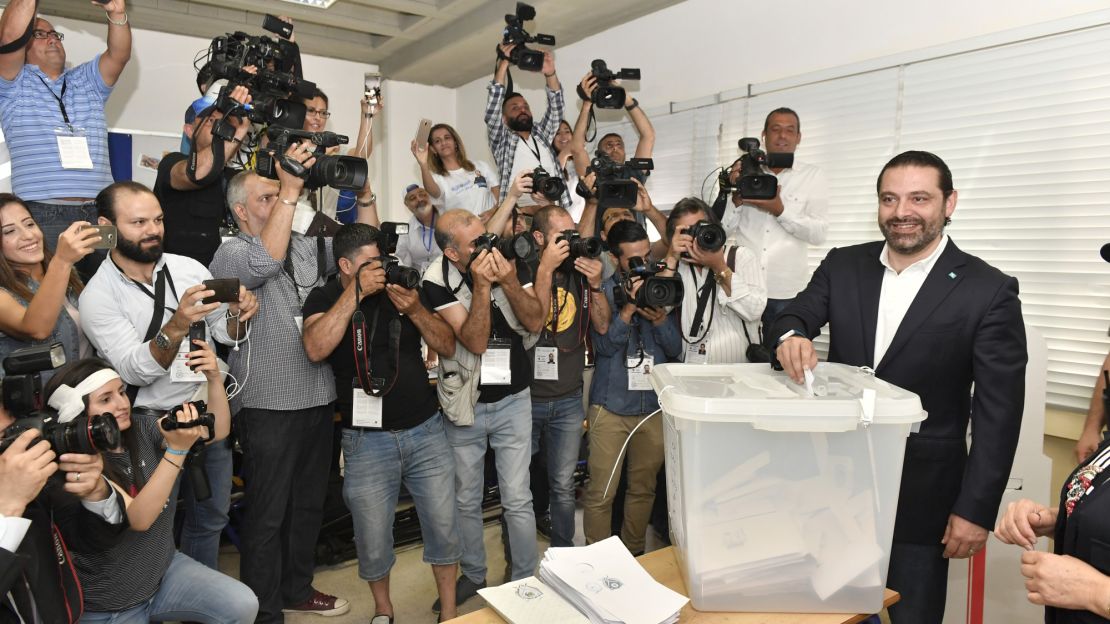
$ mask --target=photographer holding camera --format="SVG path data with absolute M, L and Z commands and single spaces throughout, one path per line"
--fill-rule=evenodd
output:
M 251 128 L 250 120 L 245 117 L 227 116 L 227 121 L 235 131 L 230 141 L 215 136 L 213 130 L 226 116 L 212 104 L 197 113 L 190 139 L 190 150 L 186 153 L 177 152 L 165 155 L 158 165 L 158 172 L 153 191 L 164 211 L 165 223 L 165 250 L 170 253 L 191 257 L 207 267 L 222 241 L 220 228 L 228 225 L 224 187 L 236 171 L 226 165 L 236 154 Z M 242 105 L 249 104 L 251 99 L 247 87 L 240 85 L 231 90 L 229 98 Z
M 202 303 L 216 293 L 203 283 L 213 278 L 208 269 L 193 259 L 163 252 L 163 211 L 152 191 L 137 182 L 116 182 L 100 192 L 96 200 L 99 224 L 117 227 L 117 248 L 112 249 L 79 298 L 80 325 L 91 343 L 133 389 L 132 404 L 165 412 L 203 392 L 205 377 L 187 367 L 188 354 L 196 350 L 187 339 L 193 325 L 203 326 L 208 338 L 232 346 L 247 336 L 247 323 L 258 307 L 252 293 L 239 287 L 237 300 L 226 303 Z M 184 482 L 185 518 L 181 541 L 181 552 L 215 570 L 221 532 L 228 522 L 232 471 L 231 449 L 226 443 L 209 445 L 194 462 L 202 461 L 213 495 L 208 498 L 198 496 L 189 479 Z
M 395 615 L 389 592 L 389 575 L 394 562 L 393 549 L 394 514 L 402 484 L 414 500 L 424 544 L 424 562 L 431 564 L 441 602 L 443 620 L 455 617 L 455 583 L 461 550 L 455 526 L 454 466 L 435 389 L 427 380 L 421 348 L 422 337 L 432 350 L 452 356 L 456 339 L 450 326 L 422 303 L 419 291 L 404 284 L 382 266 L 391 245 L 382 232 L 367 224 L 344 225 L 333 238 L 338 267 L 338 277 L 312 291 L 305 303 L 304 348 L 310 360 L 329 363 L 335 375 L 337 409 L 343 418 L 344 499 L 353 516 L 360 577 L 367 581 L 375 602 L 374 618 Z
M 357 192 L 349 190 L 339 191 L 327 186 L 304 191 L 303 199 L 313 211 L 322 212 L 330 218 L 345 223 L 355 222 L 360 211 L 372 208 L 376 210 L 376 196 L 371 189 L 369 176 L 364 185 Z M 382 109 L 380 103 L 372 105 L 365 97 L 360 100 L 360 114 L 356 145 L 347 151 L 348 156 L 368 159 L 373 151 L 373 137 L 371 129 L 373 116 Z M 305 98 L 304 103 L 306 112 L 302 129 L 307 132 L 316 133 L 324 132 L 331 114 L 329 110 L 329 100 L 326 94 L 317 87 L 310 98 Z M 326 149 L 327 154 L 337 154 L 342 148 L 336 146 Z
M 7 429 L 17 421 L 5 405 L 0 406 L 0 486 L 0 620 L 5 620 L 9 610 L 21 621 L 32 622 L 70 621 L 83 610 L 80 581 L 68 553 L 104 551 L 112 547 L 128 527 L 123 499 L 103 476 L 103 460 L 99 454 L 77 453 L 68 448 L 59 456 L 39 430 L 33 428 L 17 434 Z
M 534 573 L 537 562 L 535 523 L 528 477 L 531 442 L 531 406 L 529 389 L 533 370 L 526 350 L 535 344 L 544 313 L 528 279 L 517 277 L 529 274 L 519 258 L 532 250 L 531 238 L 501 239 L 488 233 L 479 218 L 463 209 L 446 211 L 436 223 L 436 240 L 443 252 L 442 258 L 432 263 L 424 275 L 424 291 L 432 307 L 452 327 L 457 342 L 452 358 L 441 353 L 438 390 L 443 408 L 450 421 L 445 430 L 455 459 L 458 530 L 463 549 L 461 563 L 462 573 L 456 585 L 456 601 L 461 605 L 487 583 L 487 566 L 482 534 L 483 462 L 488 446 L 494 448 L 502 506 L 512 555 L 511 580 L 526 578 Z
M 292 230 L 295 209 L 306 181 L 292 170 L 310 177 L 317 147 L 308 141 L 294 142 L 272 162 L 278 182 L 250 170 L 239 173 L 228 185 L 228 202 L 238 222 L 240 233 L 220 246 L 210 267 L 216 277 L 235 278 L 257 295 L 260 307 L 247 347 L 230 354 L 231 373 L 244 385 L 233 401 L 239 417 L 239 437 L 244 453 L 245 488 L 246 504 L 242 544 L 241 579 L 259 596 L 259 622 L 282 621 L 282 612 L 340 615 L 349 610 L 349 601 L 314 590 L 315 547 L 322 519 L 331 455 L 336 388 L 329 364 L 310 361 L 302 342 L 303 305 L 310 292 L 323 284 L 336 271 L 331 238 L 304 236 Z M 366 210 L 360 210 L 360 220 L 371 218 Z
M 808 245 L 818 245 L 824 242 L 828 226 L 828 183 L 823 173 L 815 166 L 792 159 L 792 165 L 786 168 L 761 166 L 762 172 L 776 176 L 778 189 L 771 199 L 746 198 L 738 191 L 732 193 L 731 200 L 717 216 L 731 239 L 752 250 L 759 257 L 761 272 L 767 288 L 767 305 L 762 317 L 762 326 L 769 327 L 778 315 L 805 286 L 809 272 L 807 260 Z M 794 154 L 801 140 L 800 119 L 795 111 L 785 107 L 772 110 L 766 118 L 762 135 L 768 154 Z M 733 164 L 728 173 L 729 184 L 735 189 L 741 175 L 743 156 Z
M 186 467 L 183 461 L 194 445 L 216 444 L 230 433 L 230 413 L 215 354 L 206 341 L 196 340 L 188 359 L 189 366 L 205 377 L 208 390 L 205 403 L 183 403 L 170 415 L 162 411 L 131 407 L 125 383 L 106 361 L 91 358 L 71 363 L 58 370 L 42 392 L 49 405 L 57 411 L 60 421 L 103 414 L 113 417 L 121 434 L 114 448 L 102 449 L 106 474 L 131 496 L 126 512 L 131 527 L 111 549 L 75 553 L 74 560 L 82 585 L 86 610 L 82 622 L 152 621 L 177 618 L 210 622 L 251 622 L 257 611 L 257 601 L 246 586 L 174 549 L 173 529 L 177 500 L 175 484 Z M 83 474 L 72 474 L 70 481 L 83 482 Z
M 0 20 L 0 95 L 0 122 L 11 156 L 13 192 L 29 203 L 33 214 L 51 245 L 73 221 L 94 221 L 93 199 L 100 190 L 112 183 L 104 106 L 131 55 L 131 33 L 124 0 L 90 3 L 103 11 L 108 22 L 107 50 L 91 60 L 67 70 L 63 36 L 46 20 L 35 16 L 37 0 L 10 0 Z
M 766 291 L 756 256 L 747 248 L 740 246 L 726 246 L 724 229 L 711 221 L 709 206 L 696 197 L 687 197 L 674 204 L 667 222 L 667 233 L 672 245 L 665 261 L 682 280 L 684 292 L 689 293 L 683 300 L 678 317 L 685 344 L 683 361 L 687 363 L 713 363 L 768 362 L 758 337 L 754 341 L 750 336 L 745 322 L 758 323 L 766 303 Z
M 591 388 L 588 436 L 590 449 L 588 466 L 591 477 L 584 501 L 584 529 L 587 543 L 595 543 L 611 536 L 612 507 L 617 488 L 613 474 L 619 474 L 627 456 L 628 476 L 621 540 L 634 555 L 642 554 L 659 470 L 663 463 L 663 439 L 661 419 L 649 417 L 658 407 L 658 400 L 649 380 L 651 368 L 656 364 L 676 360 L 682 352 L 682 336 L 666 309 L 679 303 L 682 288 L 654 288 L 655 284 L 673 286 L 673 271 L 664 266 L 648 267 L 649 239 L 643 226 L 631 221 L 619 221 L 611 227 L 608 237 L 609 249 L 620 269 L 605 284 L 604 290 L 612 315 L 605 334 L 594 328 L 591 335 L 597 358 Z M 664 291 L 668 295 L 658 301 L 652 296 Z M 631 434 L 626 453 L 621 453 L 622 446 Z
M 601 70 L 605 76 L 609 74 L 604 62 L 600 60 L 600 66 L 588 72 L 579 83 L 579 94 L 582 98 L 582 104 L 574 130 L 574 140 L 585 146 L 587 129 L 595 105 L 594 100 L 599 84 L 597 69 Z M 625 92 L 625 97 L 622 103 L 628 114 L 639 137 L 634 154 L 634 158 L 652 158 L 656 132 L 646 114 L 640 106 L 638 100 Z M 603 155 L 615 163 L 623 163 L 626 159 L 626 150 L 623 137 L 616 133 L 608 133 L 598 140 L 595 152 L 599 157 Z M 639 182 L 645 183 L 651 171 L 635 171 L 633 175 Z M 594 61 L 595 67 L 599 61 Z M 583 170 L 586 163 L 582 163 Z
M 532 416 L 532 454 L 539 452 L 542 436 L 550 485 L 551 545 L 561 547 L 573 546 L 575 498 L 573 477 L 581 446 L 582 424 L 585 419 L 582 398 L 587 332 L 592 327 L 600 334 L 606 333 L 610 319 L 609 303 L 602 290 L 601 240 L 594 238 L 582 238 L 575 229 L 570 214 L 560 206 L 544 206 L 534 215 L 531 232 L 541 252 L 535 275 L 535 291 L 545 318 L 539 340 L 533 350 L 534 375 L 531 384 Z
M 538 68 L 545 77 L 548 106 L 544 116 L 538 125 L 534 124 L 532 113 L 528 103 L 520 93 L 507 92 L 506 81 L 511 59 L 525 49 L 523 43 L 502 43 L 498 47 L 498 59 L 494 77 L 488 88 L 489 93 L 484 116 L 490 149 L 497 163 L 500 177 L 498 184 L 502 201 L 508 193 L 511 183 L 523 171 L 532 171 L 539 167 L 552 176 L 559 172 L 557 156 L 552 147 L 554 139 L 564 115 L 565 102 L 562 88 L 556 75 L 553 52 L 542 52 L 542 66 Z M 565 186 L 559 196 L 549 198 L 569 210 L 572 202 Z M 526 50 L 532 53 L 531 57 L 538 57 L 540 53 L 534 50 Z M 523 205 L 532 204 L 533 199 L 523 199 Z M 511 26 L 506 31 L 516 32 Z

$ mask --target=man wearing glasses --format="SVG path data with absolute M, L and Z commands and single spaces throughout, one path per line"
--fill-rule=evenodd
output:
M 97 221 L 93 200 L 99 191 L 113 182 L 109 165 L 107 133 L 104 106 L 131 55 L 131 33 L 123 0 L 111 0 L 104 4 L 92 3 L 105 11 L 107 23 L 107 50 L 96 57 L 67 71 L 63 36 L 47 20 L 35 17 L 35 0 L 10 0 L 0 19 L 0 123 L 11 154 L 13 192 L 28 202 L 32 214 L 44 233 L 46 244 L 53 248 L 59 234 L 76 220 Z
M 357 212 L 372 208 L 376 211 L 376 196 L 371 190 L 369 176 L 365 186 L 356 193 L 352 191 L 337 191 L 328 187 L 306 191 L 300 202 L 298 210 L 322 211 L 329 217 L 343 223 L 355 223 Z M 355 141 L 355 147 L 347 152 L 347 155 L 369 159 L 373 149 L 373 144 L 371 128 L 373 115 L 381 110 L 381 105 L 371 106 L 365 97 L 360 102 L 361 108 L 360 123 L 357 136 L 352 137 Z M 306 113 L 303 127 L 304 131 L 316 133 L 324 132 L 330 115 L 328 96 L 318 88 L 311 98 L 305 99 Z M 341 148 L 336 146 L 327 149 L 327 154 L 337 154 Z

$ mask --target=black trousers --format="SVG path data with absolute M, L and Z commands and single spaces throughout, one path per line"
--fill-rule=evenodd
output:
M 886 586 L 902 594 L 900 600 L 889 608 L 891 624 L 940 624 L 944 615 L 946 600 L 949 560 L 942 557 L 945 545 L 923 545 L 893 542 Z
M 278 411 L 245 408 L 239 412 L 240 440 L 244 454 L 245 507 L 240 576 L 242 581 L 251 588 L 259 599 L 258 622 L 283 622 L 282 607 L 297 605 L 311 597 L 315 562 L 315 548 L 321 524 L 329 470 L 332 458 L 332 425 L 334 409 L 329 405 L 304 410 Z

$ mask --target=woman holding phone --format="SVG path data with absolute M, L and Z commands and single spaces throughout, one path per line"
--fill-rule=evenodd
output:
M 0 193 L 0 249 L 0 361 L 19 348 L 61 342 L 64 347 L 67 361 L 77 360 L 91 349 L 80 328 L 76 298 L 84 287 L 73 266 L 92 252 L 101 241 L 100 232 L 83 221 L 73 223 L 59 235 L 55 253 L 46 248 L 43 234 L 24 201 L 12 194 Z M 54 371 L 43 371 L 43 380 L 47 381 Z
M 423 186 L 432 198 L 432 203 L 443 211 L 460 208 L 480 216 L 494 209 L 499 195 L 498 174 L 486 161 L 472 161 L 467 157 L 465 148 L 456 130 L 448 124 L 438 124 L 431 126 L 422 140 L 420 135 L 425 131 L 423 121 L 416 138 L 412 143 L 411 149 L 420 167 Z

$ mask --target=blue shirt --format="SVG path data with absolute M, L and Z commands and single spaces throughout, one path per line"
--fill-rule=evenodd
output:
M 652 356 L 656 365 L 677 359 L 684 343 L 671 314 L 659 327 L 637 314 L 633 315 L 631 323 L 624 322 L 612 296 L 612 286 L 620 284 L 620 274 L 614 274 L 603 288 L 613 314 L 607 333 L 603 335 L 591 329 L 593 344 L 597 357 L 591 389 L 590 403 L 602 405 L 606 410 L 619 415 L 634 416 L 650 414 L 660 407 L 654 390 L 638 391 L 628 391 L 628 358 L 639 359 L 641 344 L 644 354 Z
M 107 133 L 104 106 L 113 89 L 104 82 L 99 70 L 99 54 L 94 59 L 65 72 L 56 80 L 50 80 L 37 65 L 25 64 L 13 82 L 0 78 L 0 122 L 11 156 L 13 192 L 24 200 L 41 201 L 60 198 L 92 198 L 113 182 L 109 162 Z M 60 97 L 73 127 L 82 129 L 86 137 L 93 166 L 92 170 L 62 169 L 55 129 L 66 125 L 56 96 Z

